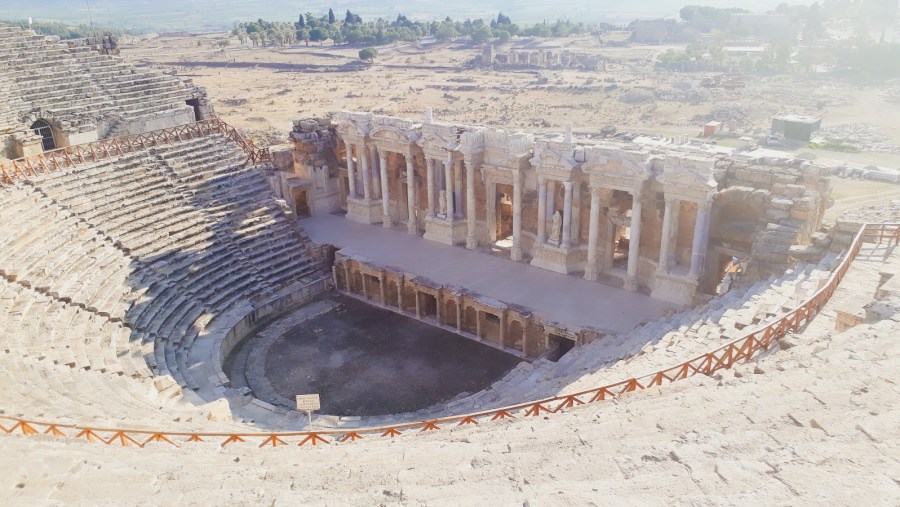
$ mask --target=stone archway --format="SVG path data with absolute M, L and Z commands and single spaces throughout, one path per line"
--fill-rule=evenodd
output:
M 525 352 L 525 335 L 524 328 L 521 322 L 515 319 L 510 321 L 507 334 L 507 345 L 522 352 Z
M 465 306 L 463 313 L 462 325 L 463 331 L 473 334 L 477 334 L 477 325 L 478 313 L 474 307 L 470 306 Z
M 43 119 L 39 118 L 31 124 L 30 129 L 37 135 L 41 137 L 42 141 L 42 146 L 44 151 L 50 151 L 57 148 L 57 144 L 53 128 L 49 122 Z
M 457 301 L 453 299 L 446 299 L 444 303 L 444 309 L 442 315 L 442 324 L 455 327 L 457 326 Z

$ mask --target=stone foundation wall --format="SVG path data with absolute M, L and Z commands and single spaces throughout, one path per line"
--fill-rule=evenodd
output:
M 502 302 L 459 287 L 442 285 L 395 268 L 380 266 L 337 252 L 333 269 L 335 287 L 341 292 L 358 297 L 371 303 L 449 330 L 522 357 L 535 358 L 549 351 L 548 335 L 553 334 L 572 340 L 573 345 L 582 345 L 601 338 L 607 334 L 600 330 L 589 328 L 570 329 L 561 327 L 556 323 L 543 320 L 527 308 Z

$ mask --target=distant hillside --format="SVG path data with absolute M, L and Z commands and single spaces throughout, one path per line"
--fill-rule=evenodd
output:
M 578 0 L 556 3 L 543 0 L 458 0 L 452 3 L 417 0 L 410 2 L 385 2 L 370 0 L 311 1 L 281 0 L 89 0 L 93 21 L 100 24 L 140 30 L 207 30 L 229 28 L 237 21 L 247 21 L 259 18 L 287 21 L 297 17 L 300 11 L 324 14 L 330 7 L 340 14 L 349 9 L 367 19 L 381 17 L 392 18 L 402 13 L 412 19 L 439 19 L 449 16 L 455 19 L 476 18 L 492 18 L 501 10 L 517 23 L 527 24 L 566 18 L 587 23 L 607 22 L 626 23 L 637 18 L 676 16 L 679 9 L 687 4 L 701 4 L 722 7 L 741 6 L 757 11 L 772 9 L 780 2 L 776 0 L 743 1 L 731 0 L 643 0 L 637 3 L 607 0 Z M 25 2 L 0 2 L 0 19 L 24 19 L 30 16 L 37 20 L 88 23 L 89 17 L 85 0 L 41 0 Z

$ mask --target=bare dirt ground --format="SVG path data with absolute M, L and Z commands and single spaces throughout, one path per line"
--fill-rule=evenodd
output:
M 577 134 L 589 135 L 610 124 L 620 130 L 668 136 L 682 135 L 697 136 L 706 120 L 725 120 L 734 135 L 764 136 L 775 114 L 813 115 L 823 118 L 822 129 L 864 128 L 882 141 L 856 154 L 809 148 L 797 150 L 802 158 L 835 160 L 900 168 L 900 125 L 896 120 L 900 111 L 900 83 L 859 83 L 807 74 L 768 77 L 746 76 L 747 88 L 732 90 L 701 88 L 702 73 L 655 72 L 653 62 L 668 46 L 601 47 L 594 37 L 515 42 L 516 47 L 551 47 L 598 54 L 609 59 L 604 71 L 552 70 L 491 71 L 470 65 L 480 54 L 480 47 L 467 42 L 402 44 L 379 48 L 380 55 L 372 65 L 358 61 L 358 47 L 322 45 L 256 48 L 223 34 L 156 38 L 123 48 L 123 57 L 189 78 L 207 89 L 218 114 L 256 138 L 277 142 L 285 140 L 294 120 L 341 110 L 358 110 L 418 118 L 429 105 L 440 120 L 545 132 L 560 131 L 571 121 Z M 885 201 L 897 186 L 860 181 L 838 190 L 836 200 L 853 197 L 845 190 L 858 187 L 863 196 L 876 188 L 877 202 Z M 223 49 L 216 44 L 226 39 L 231 44 Z M 497 49 L 500 53 L 512 47 L 507 45 Z M 719 141 L 727 145 L 733 138 Z
M 337 308 L 291 328 L 266 350 L 265 372 L 276 391 L 291 401 L 297 393 L 321 393 L 323 397 L 321 413 L 343 416 L 363 416 L 411 412 L 450 399 L 463 392 L 474 393 L 486 388 L 500 378 L 522 360 L 503 352 L 447 331 L 344 296 L 330 296 Z

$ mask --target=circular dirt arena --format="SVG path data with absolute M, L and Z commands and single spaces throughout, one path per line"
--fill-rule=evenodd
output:
M 297 394 L 319 393 L 323 404 L 320 413 L 339 416 L 371 416 L 415 411 L 451 399 L 460 394 L 478 392 L 500 378 L 522 360 L 500 350 L 402 315 L 372 306 L 351 298 L 336 295 L 319 302 L 325 310 L 295 325 L 279 325 L 279 321 L 292 318 L 293 313 L 271 324 L 234 353 L 239 359 L 227 362 L 233 367 L 228 376 L 235 378 L 242 368 L 255 395 L 271 403 L 294 408 L 293 401 Z

